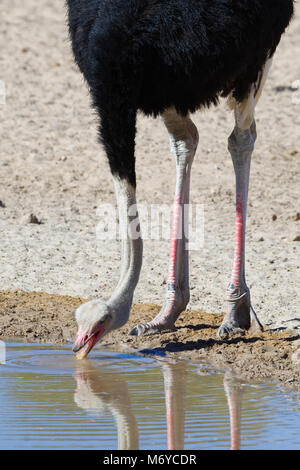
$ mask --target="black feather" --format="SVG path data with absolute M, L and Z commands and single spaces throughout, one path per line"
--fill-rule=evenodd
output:
M 134 149 L 136 113 L 138 109 L 149 115 L 157 116 L 169 107 L 174 106 L 178 112 L 184 115 L 211 104 L 217 104 L 220 96 L 226 96 L 231 92 L 237 101 L 245 99 L 268 57 L 273 55 L 283 33 L 288 25 L 293 14 L 293 0 L 67 0 L 69 11 L 69 27 L 75 59 L 89 85 L 94 105 L 101 119 L 100 135 L 106 149 L 112 172 L 135 184 Z

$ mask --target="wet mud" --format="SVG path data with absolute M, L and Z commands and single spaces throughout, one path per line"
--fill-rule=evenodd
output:
M 126 350 L 140 354 L 159 355 L 201 361 L 208 361 L 216 367 L 224 370 L 229 369 L 247 380 L 272 380 L 280 382 L 300 392 L 300 336 L 297 330 L 279 329 L 265 329 L 264 333 L 254 334 L 248 333 L 244 336 L 237 336 L 228 341 L 223 341 L 217 338 L 217 331 L 221 323 L 223 315 L 217 314 L 207 314 L 198 310 L 185 311 L 177 321 L 175 330 L 157 335 L 141 337 L 129 336 L 129 332 L 137 323 L 149 321 L 159 310 L 159 306 L 151 304 L 133 305 L 129 321 L 125 327 L 108 335 L 101 343 L 101 348 L 108 347 L 118 351 Z M 0 340 L 21 338 L 29 342 L 35 341 L 40 343 L 63 344 L 74 339 L 76 331 L 74 312 L 75 308 L 88 299 L 35 292 L 16 291 L 0 291 Z

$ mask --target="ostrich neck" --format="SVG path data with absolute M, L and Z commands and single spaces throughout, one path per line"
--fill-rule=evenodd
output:
M 134 415 L 131 410 L 130 403 L 129 401 L 128 405 L 121 410 L 111 407 L 111 411 L 115 419 L 116 424 L 117 428 L 118 442 L 118 450 L 137 450 L 139 447 L 139 437 L 137 423 Z
M 121 268 L 119 281 L 111 297 L 107 303 L 115 312 L 116 316 L 114 328 L 118 328 L 125 324 L 129 317 L 130 310 L 132 303 L 134 290 L 138 282 L 140 272 L 142 263 L 142 255 L 143 245 L 140 233 L 140 229 L 139 220 L 136 203 L 136 192 L 134 187 L 125 180 L 114 177 L 115 189 L 118 207 L 121 244 Z

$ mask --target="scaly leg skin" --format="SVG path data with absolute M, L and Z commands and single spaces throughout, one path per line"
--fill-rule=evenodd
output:
M 221 339 L 225 339 L 235 334 L 243 334 L 250 328 L 257 331 L 263 331 L 263 328 L 251 304 L 250 296 L 250 292 L 246 284 L 245 275 L 245 242 L 246 214 L 249 182 L 251 158 L 256 138 L 256 127 L 254 117 L 255 106 L 260 98 L 269 71 L 272 63 L 272 58 L 269 58 L 258 77 L 257 82 L 253 84 L 247 99 L 240 103 L 231 97 L 229 104 L 234 109 L 236 125 L 234 130 L 229 139 L 228 146 L 233 162 L 236 178 L 236 222 L 235 241 L 234 260 L 230 284 L 229 284 L 226 297 L 227 303 L 227 312 L 220 328 L 218 334 Z
M 175 194 L 171 238 L 171 245 L 166 298 L 161 310 L 153 320 L 145 324 L 139 324 L 129 334 L 138 336 L 142 335 L 159 333 L 164 330 L 174 329 L 174 325 L 181 312 L 184 311 L 189 301 L 189 272 L 188 249 L 187 245 L 188 241 L 188 234 L 187 232 L 188 224 L 190 173 L 193 160 L 196 150 L 198 142 L 198 133 L 195 126 L 189 117 L 183 117 L 178 115 L 175 110 L 169 109 L 163 114 L 164 121 L 169 133 L 172 151 L 176 159 L 176 190 Z
M 234 130 L 229 139 L 229 145 L 228 147 L 232 157 L 236 178 L 236 218 L 235 241 L 234 259 L 232 273 L 226 296 L 227 304 L 227 312 L 224 318 L 218 334 L 221 339 L 226 339 L 236 334 L 242 335 L 253 326 L 262 332 L 263 329 L 251 305 L 250 296 L 250 292 L 246 284 L 245 277 L 245 240 L 246 214 L 251 158 L 256 138 L 256 128 L 254 118 L 252 120 L 250 127 L 245 129 L 247 123 L 243 122 L 239 114 L 240 110 L 236 108 L 236 125 Z M 254 98 L 252 107 L 254 113 Z M 243 112 L 245 108 L 249 111 L 249 107 L 245 106 Z

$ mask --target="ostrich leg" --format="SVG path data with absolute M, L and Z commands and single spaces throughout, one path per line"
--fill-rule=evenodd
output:
M 239 334 L 250 328 L 251 324 L 250 312 L 251 308 L 250 299 L 250 293 L 245 280 L 245 239 L 246 213 L 248 189 L 251 157 L 256 137 L 255 123 L 254 120 L 251 126 L 248 130 L 243 130 L 236 126 L 232 134 L 229 139 L 229 148 L 232 158 L 236 176 L 236 218 L 235 241 L 234 259 L 230 283 L 228 287 L 226 299 L 228 303 L 228 309 L 219 332 L 220 338 L 226 338 L 231 334 Z
M 218 333 L 221 339 L 227 339 L 230 335 L 237 334 L 242 334 L 252 326 L 263 332 L 263 328 L 256 315 L 251 304 L 250 297 L 250 291 L 246 284 L 245 275 L 245 241 L 246 215 L 250 170 L 251 158 L 253 151 L 256 138 L 256 126 L 254 118 L 254 112 L 255 106 L 259 98 L 271 64 L 271 60 L 269 60 L 261 73 L 257 83 L 253 85 L 248 98 L 243 103 L 234 102 L 235 116 L 236 124 L 228 142 L 228 147 L 232 158 L 236 179 L 236 217 L 235 240 L 234 258 L 231 279 L 226 293 L 227 307 L 227 312 Z
M 138 324 L 131 332 L 132 335 L 154 334 L 166 329 L 173 328 L 175 322 L 180 314 L 186 307 L 189 301 L 189 277 L 187 237 L 187 231 L 183 229 L 188 226 L 188 213 L 190 178 L 191 167 L 198 143 L 198 133 L 195 126 L 189 117 L 185 117 L 178 115 L 174 109 L 168 109 L 163 116 L 164 122 L 169 133 L 171 149 L 176 161 L 176 188 L 174 202 L 172 227 L 171 238 L 171 244 L 166 297 L 163 307 L 154 320 L 146 324 Z

